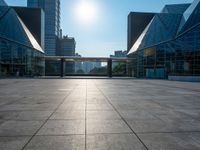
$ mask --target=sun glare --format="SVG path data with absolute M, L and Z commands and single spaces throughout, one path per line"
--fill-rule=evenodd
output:
M 81 0 L 77 5 L 75 8 L 75 13 L 78 20 L 83 24 L 89 24 L 94 23 L 97 18 L 97 12 L 98 14 L 97 6 L 95 4 L 88 0 Z

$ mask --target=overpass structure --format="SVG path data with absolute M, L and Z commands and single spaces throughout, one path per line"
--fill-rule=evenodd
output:
M 65 68 L 65 62 L 107 62 L 107 75 L 108 77 L 112 77 L 112 63 L 115 62 L 125 62 L 127 63 L 131 61 L 133 59 L 129 58 L 127 58 L 121 57 L 123 58 L 115 57 L 117 58 L 112 57 L 114 58 L 104 57 L 82 57 L 66 56 L 45 56 L 45 61 L 49 60 L 56 61 L 60 61 L 60 66 L 61 64 L 60 71 L 60 76 L 63 77 L 65 76 L 65 70 L 64 72 Z

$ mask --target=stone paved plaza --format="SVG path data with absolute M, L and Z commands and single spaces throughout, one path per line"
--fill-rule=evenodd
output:
M 126 79 L 18 79 L 4 80 L 0 80 L 0 150 L 95 150 L 194 150 L 200 150 L 200 83 L 175 82 L 169 81 Z

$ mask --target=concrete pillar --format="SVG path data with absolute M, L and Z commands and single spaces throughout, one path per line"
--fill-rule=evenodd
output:
M 112 59 L 108 59 L 107 66 L 108 77 L 112 78 Z
M 61 58 L 61 62 L 60 71 L 60 77 L 64 77 L 65 75 L 65 59 L 63 58 Z

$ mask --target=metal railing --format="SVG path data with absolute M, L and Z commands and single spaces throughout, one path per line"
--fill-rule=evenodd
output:
M 57 62 L 58 67 L 57 72 L 62 77 L 66 76 L 67 75 L 91 75 L 106 76 L 111 77 L 114 75 L 128 76 L 127 75 L 127 64 L 132 60 L 129 58 L 121 58 L 115 57 L 117 58 L 99 57 L 80 57 L 62 56 L 45 56 L 45 61 L 48 62 Z M 94 72 L 95 69 L 103 70 L 103 72 L 97 73 L 93 73 L 92 72 L 91 70 L 89 74 L 81 73 L 67 73 L 66 70 L 66 66 L 70 64 L 71 62 L 71 67 L 73 66 L 75 69 L 76 65 L 76 64 L 80 63 L 83 64 L 87 62 L 97 62 L 103 64 L 105 64 L 101 66 L 101 69 L 98 68 L 92 68 Z M 47 64 L 46 67 L 48 70 Z M 45 74 L 48 76 L 48 73 Z M 74 62 L 74 67 L 73 65 Z M 75 70 L 74 72 L 76 72 Z M 117 74 L 118 73 L 120 74 Z

